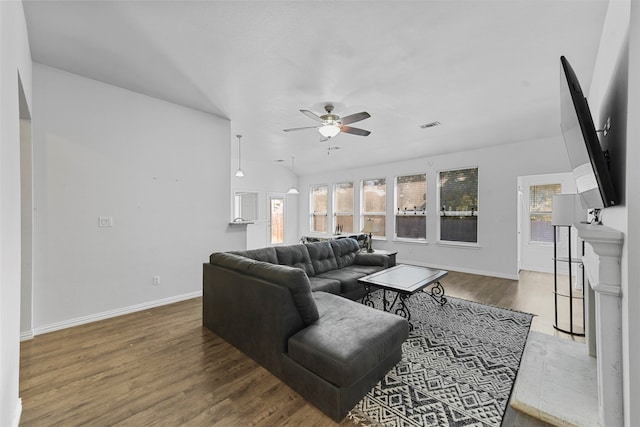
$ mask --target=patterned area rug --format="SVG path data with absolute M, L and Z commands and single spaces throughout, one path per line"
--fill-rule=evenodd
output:
M 357 424 L 371 426 L 420 426 L 475 427 L 500 426 L 504 415 L 519 366 L 533 316 L 526 313 L 517 312 L 450 297 L 444 306 L 440 306 L 426 292 L 419 292 L 410 298 L 408 304 L 411 311 L 411 321 L 414 327 L 403 347 L 403 358 L 356 406 L 347 416 Z M 375 307 L 381 307 L 381 292 L 377 291 Z

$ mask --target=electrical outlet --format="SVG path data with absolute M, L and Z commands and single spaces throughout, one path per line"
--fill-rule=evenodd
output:
M 152 281 L 153 285 L 160 285 L 160 276 L 153 276 Z

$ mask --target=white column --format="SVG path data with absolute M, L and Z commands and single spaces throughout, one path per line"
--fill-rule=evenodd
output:
M 599 416 L 601 425 L 609 427 L 623 426 L 622 343 L 621 324 L 622 320 L 621 301 L 621 266 L 620 261 L 624 236 L 621 232 L 601 225 L 581 224 L 575 224 L 580 238 L 586 242 L 583 260 L 586 275 L 595 294 L 595 326 L 596 342 Z

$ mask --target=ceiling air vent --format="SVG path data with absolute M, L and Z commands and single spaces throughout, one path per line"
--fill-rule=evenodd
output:
M 434 121 L 432 122 L 420 125 L 419 127 L 423 129 L 424 129 L 437 126 L 442 124 L 438 121 Z

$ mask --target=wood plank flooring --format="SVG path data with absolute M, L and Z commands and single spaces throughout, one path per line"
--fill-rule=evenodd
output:
M 24 405 L 20 426 L 330 426 L 336 424 L 263 368 L 201 325 L 201 298 L 186 301 L 38 336 L 21 344 L 20 396 Z M 553 328 L 553 275 L 523 271 L 518 281 L 451 272 L 442 282 L 448 295 L 537 314 L 531 329 L 552 334 L 558 334 Z M 346 418 L 340 425 L 352 425 Z

